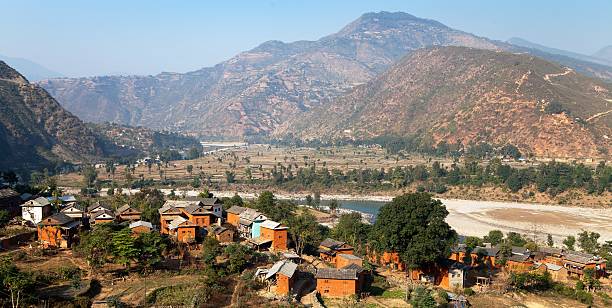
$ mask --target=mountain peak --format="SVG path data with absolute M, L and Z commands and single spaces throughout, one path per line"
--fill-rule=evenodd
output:
M 594 54 L 592 55 L 595 57 L 606 60 L 612 62 L 612 45 L 609 45 L 604 47 Z
M 27 84 L 28 80 L 22 75 L 3 61 L 0 60 L 0 79 L 2 79 L 11 81 L 23 84 Z
M 417 17 L 413 15 L 403 12 L 392 12 L 382 11 L 380 12 L 372 12 L 366 13 L 340 30 L 335 36 L 347 37 L 359 33 L 370 31 L 382 31 L 390 29 L 402 29 L 409 25 L 420 24 L 446 28 L 446 26 L 439 22 L 432 20 Z

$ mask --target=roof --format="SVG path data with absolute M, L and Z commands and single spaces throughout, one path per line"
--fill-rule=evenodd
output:
M 551 255 L 560 255 L 563 253 L 563 249 L 559 248 L 551 247 L 539 247 L 539 249 L 538 250 L 543 253 Z
M 347 243 L 345 242 L 339 241 L 329 238 L 327 238 L 321 242 L 320 245 L 321 246 L 334 250 L 340 249 Z
M 233 206 L 226 210 L 227 213 L 231 213 L 234 214 L 239 215 L 247 209 L 247 208 L 239 206 Z
M 529 249 L 523 248 L 525 247 L 512 246 L 512 254 L 528 254 L 530 253 Z
M 287 260 L 282 260 L 277 262 L 269 269 L 267 274 L 265 278 L 268 279 L 272 277 L 278 273 L 290 278 L 294 276 L 296 269 L 297 271 L 297 264 Z
M 594 262 L 595 260 L 595 256 L 591 254 L 573 251 L 569 251 L 564 254 L 564 259 L 574 262 L 579 263 L 586 264 L 590 262 Z
M 260 236 L 258 237 L 252 238 L 248 238 L 247 241 L 258 246 L 268 243 L 272 242 L 272 240 L 270 239 L 264 238 Z
M 294 253 L 288 252 L 284 253 L 283 252 L 282 256 L 287 259 L 300 259 L 300 256 Z
M 354 270 L 358 273 L 364 272 L 363 271 L 364 269 L 360 266 L 354 263 L 352 263 L 346 266 L 342 267 L 342 269 L 347 269 Z
M 514 254 L 508 258 L 508 260 L 518 262 L 524 262 L 528 260 L 529 259 L 529 255 L 518 254 Z
M 116 212 L 120 214 L 126 211 L 126 210 L 133 209 L 130 205 L 126 204 L 118 208 Z
M 91 216 L 92 219 L 96 219 L 101 216 L 106 214 L 107 215 L 111 216 L 109 217 L 114 217 L 113 212 L 106 210 L 101 210 L 99 211 L 95 211 Z
M 60 212 L 66 212 L 73 208 L 79 210 L 77 211 L 83 212 L 84 210 L 78 203 L 74 202 L 67 204 L 65 207 L 60 210 Z
M 169 210 L 170 209 L 181 209 L 186 208 L 191 205 L 199 206 L 201 202 L 197 201 L 176 200 L 167 200 L 164 204 L 158 211 L 161 214 Z
M 454 252 L 466 252 L 466 249 L 467 245 L 465 244 L 461 244 L 461 243 L 456 245 L 452 247 L 451 246 L 451 251 Z
M 252 224 L 252 221 L 244 219 L 240 218 L 242 219 L 239 219 L 239 223 L 243 225 L 248 226 Z
M 229 230 L 230 229 L 220 226 L 216 225 L 212 227 L 211 226 L 211 231 L 216 234 L 220 234 L 225 231 Z
M 168 229 L 172 230 L 182 226 L 187 227 L 191 226 L 195 226 L 195 225 L 191 223 L 191 222 L 184 218 L 179 216 L 179 217 L 174 218 L 169 224 L 168 227 Z
M 196 212 L 201 209 L 205 209 L 203 210 L 205 211 L 199 214 L 214 214 L 205 208 L 207 207 L 203 207 L 199 205 L 194 204 L 190 204 L 183 209 L 184 211 L 190 214 L 194 214 Z
M 101 207 L 105 209 L 106 210 L 110 211 L 111 210 L 110 206 L 109 206 L 105 204 L 101 203 L 99 201 L 87 207 L 87 211 L 90 212 L 97 208 L 97 207 Z
M 486 247 L 478 246 L 473 249 L 473 253 L 477 253 L 481 250 L 484 251 L 486 256 L 497 256 L 499 252 L 499 248 L 495 247 Z
M 320 279 L 324 279 L 347 280 L 354 280 L 358 279 L 356 270 L 351 268 L 336 269 L 334 268 L 321 268 L 317 270 L 315 278 Z
M 55 197 L 49 197 L 47 198 L 50 202 L 54 200 L 58 199 L 63 202 L 73 202 L 77 201 L 75 197 L 71 195 L 65 195 L 67 196 L 62 196 L 57 198 Z
M 73 219 L 65 214 L 63 213 L 57 213 L 55 214 L 50 216 L 46 218 L 41 221 L 41 224 L 47 226 L 58 226 L 65 225 L 73 221 Z
M 198 198 L 198 202 L 199 200 L 203 205 L 208 206 L 217 205 L 215 204 L 220 204 L 221 202 L 218 198 L 214 197 L 212 198 Z
M 20 196 L 17 192 L 11 189 L 0 189 L 0 199 L 11 198 L 15 198 Z
M 351 254 L 338 254 L 337 257 L 340 257 L 349 260 L 361 260 L 363 259 L 359 257 Z
M 130 229 L 138 227 L 146 227 L 150 229 L 153 229 L 152 223 L 140 220 L 138 221 L 136 221 L 129 224 L 129 227 Z
M 267 229 L 278 230 L 287 229 L 287 227 L 282 227 L 282 224 L 271 220 L 267 220 L 262 223 L 261 224 L 260 226 Z
M 547 268 L 548 270 L 557 271 L 562 269 L 564 267 L 562 266 L 550 263 L 544 263 L 544 264 Z
M 36 199 L 25 202 L 22 206 L 31 207 L 36 207 L 41 206 L 39 207 L 45 206 L 50 204 L 48 200 L 46 198 L 42 197 L 41 197 L 36 198 Z
M 252 221 L 256 220 L 259 216 L 263 216 L 263 220 L 267 219 L 263 214 L 256 210 L 250 208 L 246 208 L 240 215 L 240 218 Z

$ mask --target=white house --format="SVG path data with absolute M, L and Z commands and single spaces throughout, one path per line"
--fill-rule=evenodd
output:
M 32 222 L 30 223 L 36 224 L 40 223 L 43 219 L 51 214 L 52 207 L 50 203 L 45 197 L 40 197 L 33 200 L 28 201 L 21 205 L 22 213 L 22 218 L 27 221 Z

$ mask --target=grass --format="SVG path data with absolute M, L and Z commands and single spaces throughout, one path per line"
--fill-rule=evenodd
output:
M 389 298 L 398 299 L 404 299 L 406 296 L 406 292 L 402 290 L 386 290 L 379 296 L 382 298 L 391 299 Z

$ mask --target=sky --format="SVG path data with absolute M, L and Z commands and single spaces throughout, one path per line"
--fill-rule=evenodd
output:
M 301 1 L 281 0 L 166 1 L 148 0 L 52 1 L 0 0 L 0 55 L 25 58 L 72 77 L 111 74 L 156 74 L 163 71 L 186 72 L 213 65 L 269 40 L 293 41 L 298 40 L 314 40 L 337 31 L 364 13 L 375 11 L 403 11 L 419 17 L 433 19 L 457 29 L 498 40 L 519 37 L 548 46 L 591 55 L 605 45 L 612 45 L 612 1 L 606 0 L 577 1 L 563 0 L 512 0 L 500 1 L 468 0 L 460 1 L 376 0 L 305 0 Z

